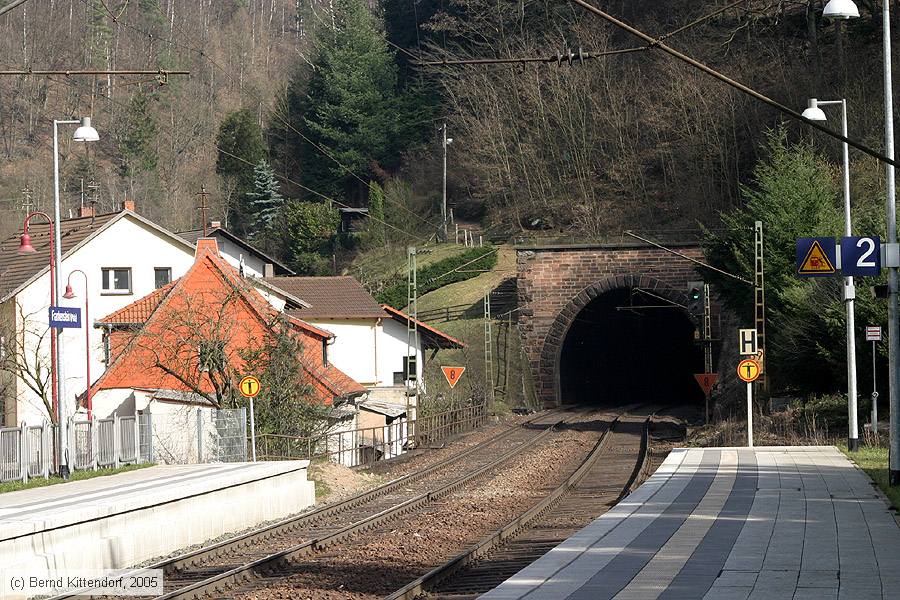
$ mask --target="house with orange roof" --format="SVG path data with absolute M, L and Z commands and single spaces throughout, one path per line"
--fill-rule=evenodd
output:
M 194 262 L 182 277 L 107 316 L 98 323 L 104 330 L 105 351 L 109 357 L 109 367 L 91 388 L 94 414 L 100 417 L 110 415 L 151 414 L 153 421 L 153 436 L 160 436 L 157 416 L 211 410 L 234 405 L 232 394 L 237 382 L 248 373 L 248 352 L 261 347 L 264 340 L 278 328 L 284 328 L 298 343 L 301 355 L 297 357 L 303 373 L 309 401 L 325 405 L 336 405 L 365 395 L 366 388 L 335 367 L 328 359 L 328 345 L 333 337 L 331 333 L 275 309 L 250 279 L 241 277 L 237 270 L 219 255 L 215 239 L 201 238 L 197 242 Z

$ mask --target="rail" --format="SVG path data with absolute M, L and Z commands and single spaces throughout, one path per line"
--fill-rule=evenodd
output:
M 426 593 L 431 587 L 477 561 L 491 551 L 517 536 L 533 522 L 557 505 L 564 497 L 576 487 L 588 472 L 597 462 L 603 453 L 608 441 L 609 435 L 619 422 L 621 415 L 614 419 L 610 427 L 606 430 L 577 470 L 547 496 L 524 513 L 493 533 L 485 537 L 473 546 L 386 597 L 385 600 L 412 600 Z M 646 465 L 649 446 L 649 432 L 652 414 L 644 420 L 640 449 L 635 469 L 625 486 L 619 500 L 628 493 L 635 482 L 636 476 L 642 472 Z
M 390 521 L 440 499 L 448 495 L 463 485 L 477 478 L 521 452 L 521 448 L 515 447 L 490 462 L 434 490 L 425 492 L 378 513 L 346 526 L 333 533 L 301 543 L 290 548 L 277 552 L 158 597 L 157 600 L 170 600 L 186 598 L 194 598 L 199 599 L 213 595 L 246 581 L 256 573 L 269 571 L 289 562 L 301 558 L 320 552 L 385 522 Z M 558 423 L 547 427 L 533 439 L 531 443 L 536 443 L 551 433 Z

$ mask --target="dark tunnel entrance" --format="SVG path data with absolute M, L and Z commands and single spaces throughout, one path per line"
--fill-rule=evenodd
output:
M 693 375 L 703 372 L 703 347 L 695 338 L 696 326 L 683 308 L 656 294 L 635 288 L 619 288 L 602 294 L 585 306 L 572 323 L 564 340 L 560 356 L 559 371 L 562 404 L 621 404 L 643 401 L 668 404 L 703 403 L 704 397 Z

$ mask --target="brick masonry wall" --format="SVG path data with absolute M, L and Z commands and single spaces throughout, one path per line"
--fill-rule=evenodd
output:
M 519 325 L 526 354 L 530 363 L 538 395 L 546 407 L 558 406 L 557 374 L 559 354 L 569 326 L 583 307 L 602 293 L 615 289 L 638 287 L 646 289 L 680 304 L 687 303 L 687 282 L 702 279 L 691 262 L 660 249 L 649 246 L 582 246 L 521 249 L 517 251 Z M 694 259 L 703 260 L 703 253 L 699 246 L 682 246 L 674 249 Z

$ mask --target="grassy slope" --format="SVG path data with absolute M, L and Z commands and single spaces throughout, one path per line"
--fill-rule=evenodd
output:
M 386 280 L 396 275 L 406 273 L 407 263 L 406 247 L 391 246 L 374 250 L 369 250 L 355 259 L 350 267 L 349 272 L 365 284 Z M 417 265 L 419 269 L 432 263 L 462 252 L 465 247 L 450 243 L 431 245 L 417 249 Z

